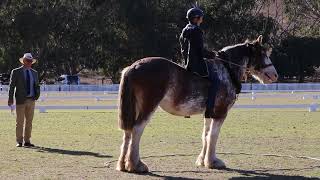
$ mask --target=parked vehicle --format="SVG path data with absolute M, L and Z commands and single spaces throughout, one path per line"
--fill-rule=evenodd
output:
M 5 85 L 9 85 L 10 78 L 10 74 L 3 73 L 1 74 L 0 75 L 0 84 Z
M 61 76 L 57 78 L 57 82 L 58 84 L 73 85 L 79 85 L 80 83 L 80 79 L 78 75 L 61 75 Z

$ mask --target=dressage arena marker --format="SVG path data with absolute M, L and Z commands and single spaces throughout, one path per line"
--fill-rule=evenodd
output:
M 316 112 L 318 107 L 318 104 L 314 103 L 312 104 L 311 104 L 309 108 L 309 112 Z
M 47 113 L 46 109 L 43 105 L 43 107 L 39 107 L 39 113 Z

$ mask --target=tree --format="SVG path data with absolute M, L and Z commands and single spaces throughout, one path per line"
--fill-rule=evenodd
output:
M 317 67 L 318 69 L 320 65 L 318 58 L 317 50 L 320 46 L 320 38 L 302 37 L 289 37 L 283 40 L 279 47 L 276 48 L 276 52 L 273 55 L 272 59 L 275 65 L 278 70 L 280 78 L 284 79 L 289 78 L 298 77 L 298 82 L 304 82 L 306 76 L 313 76 Z
M 302 36 L 310 36 L 319 37 L 320 35 L 320 1 L 318 0 L 284 0 L 285 7 L 285 11 L 288 16 L 289 20 L 293 22 L 294 24 L 294 28 L 291 33 L 291 35 Z

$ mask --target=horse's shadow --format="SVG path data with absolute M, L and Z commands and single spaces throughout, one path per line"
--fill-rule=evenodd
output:
M 160 171 L 155 171 L 153 172 L 143 173 L 145 174 L 138 174 L 141 175 L 148 176 L 152 177 L 159 178 L 166 180 L 200 180 L 202 179 L 192 178 L 183 177 L 173 176 L 163 175 L 155 174 L 154 172 L 162 172 Z M 167 170 L 166 173 L 168 173 Z
M 111 158 L 114 156 L 106 155 L 102 154 L 93 152 L 85 151 L 68 150 L 62 149 L 53 148 L 47 147 L 43 147 L 37 146 L 35 147 L 30 147 L 30 149 L 34 149 L 38 151 L 36 152 L 47 153 L 53 153 L 66 155 L 79 156 L 90 156 L 100 158 Z
M 298 176 L 284 175 L 278 174 L 268 173 L 268 171 L 295 171 L 300 170 L 315 169 L 320 168 L 320 166 L 313 166 L 315 167 L 301 168 L 295 168 L 289 169 L 291 168 L 285 169 L 277 169 L 253 170 L 246 170 L 240 169 L 228 168 L 221 171 L 234 172 L 238 173 L 243 176 L 241 177 L 235 177 L 229 178 L 234 180 L 251 179 L 275 179 L 284 180 L 282 179 L 293 180 L 297 179 L 302 180 L 311 180 L 315 179 L 316 180 L 320 180 L 319 178 L 314 177 L 314 178 L 302 176 Z
M 228 172 L 233 173 L 237 173 L 241 176 L 237 177 L 232 177 L 229 179 L 236 180 L 257 179 L 265 180 L 269 179 L 276 180 L 320 180 L 320 178 L 315 177 L 295 176 L 287 175 L 283 175 L 270 173 L 266 172 L 271 170 L 265 169 L 267 170 L 246 170 L 240 169 L 226 168 L 228 169 L 219 170 L 219 173 L 224 173 Z M 180 174 L 187 173 L 218 173 L 210 170 L 204 171 L 199 170 L 201 171 L 153 171 L 145 174 L 143 175 L 167 179 L 172 179 L 187 180 L 194 179 L 196 178 L 178 177 L 163 175 L 155 174 L 157 173 L 161 173 L 165 174 L 172 173 L 176 173 Z M 296 169 L 298 168 L 290 169 L 272 169 L 272 171 L 292 170 L 300 170 L 313 169 L 320 168 L 320 166 L 315 166 L 315 167 Z
M 189 171 L 153 171 L 145 174 L 143 175 L 167 179 L 182 179 L 186 180 L 193 179 L 195 178 L 179 177 L 169 176 L 156 174 L 156 173 L 167 174 L 174 174 L 195 173 L 193 174 L 202 173 L 218 173 L 216 172 L 222 173 L 235 173 L 239 174 L 239 177 L 235 177 L 229 178 L 234 180 L 251 179 L 260 179 L 265 180 L 263 179 L 290 180 L 294 180 L 298 179 L 307 180 L 320 180 L 320 178 L 315 177 L 295 176 L 289 175 L 285 175 L 270 173 L 272 171 L 298 171 L 307 170 L 320 169 L 320 165 L 316 166 L 315 166 L 303 168 L 296 168 L 270 169 L 248 170 L 229 168 L 214 171 L 210 170 L 203 171 L 205 170 Z M 161 157 L 182 156 L 192 156 L 196 154 L 175 154 L 173 155 L 149 156 L 142 158 L 143 159 L 144 159 L 156 157 Z

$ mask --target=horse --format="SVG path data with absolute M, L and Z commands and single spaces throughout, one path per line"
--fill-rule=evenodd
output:
M 123 132 L 123 140 L 120 150 L 120 156 L 118 160 L 116 169 L 120 171 L 139 173 L 148 172 L 149 170 L 146 164 L 141 161 L 139 153 L 139 143 L 144 130 L 158 106 L 168 113 L 178 116 L 189 116 L 204 113 L 206 105 L 208 89 L 210 82 L 206 79 L 188 71 L 179 65 L 167 59 L 160 57 L 148 57 L 139 60 L 122 70 L 119 92 L 118 125 Z M 270 59 L 271 49 L 262 44 L 262 36 L 260 35 L 255 41 L 248 41 L 221 49 L 215 58 L 206 60 L 208 64 L 213 66 L 219 77 L 220 83 L 214 107 L 214 118 L 204 118 L 204 124 L 202 136 L 202 149 L 196 161 L 196 166 L 204 166 L 211 169 L 215 168 L 218 169 L 226 168 L 225 163 L 216 156 L 216 145 L 221 127 L 227 116 L 228 112 L 235 102 L 237 98 L 237 91 L 241 90 L 241 81 L 248 72 L 250 74 L 261 83 L 268 84 L 277 81 L 278 76 L 277 72 Z

